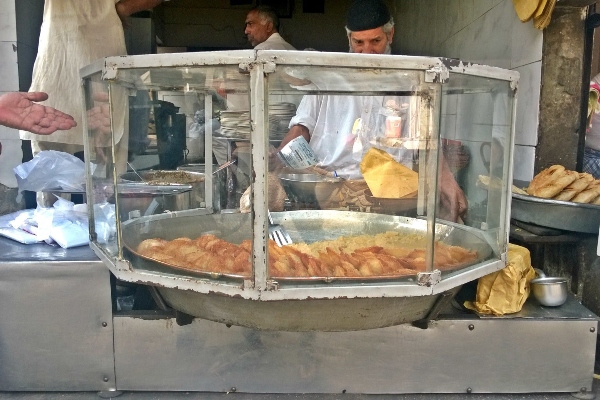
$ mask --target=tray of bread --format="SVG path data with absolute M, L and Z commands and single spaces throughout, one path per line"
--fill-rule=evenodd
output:
M 600 226 L 600 180 L 594 179 L 592 175 L 569 170 L 560 165 L 554 165 L 538 173 L 525 189 L 525 193 L 513 191 L 512 197 L 511 218 L 524 222 L 546 227 L 569 231 L 585 233 L 597 233 Z

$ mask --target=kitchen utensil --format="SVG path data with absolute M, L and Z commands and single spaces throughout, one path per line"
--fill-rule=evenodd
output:
M 341 189 L 344 184 L 344 179 L 325 176 L 318 174 L 306 174 L 284 173 L 279 175 L 280 180 L 290 200 L 301 203 L 318 203 L 327 201 L 336 189 Z
M 271 214 L 269 210 L 267 210 L 267 213 L 269 225 L 268 227 L 270 239 L 274 241 L 280 247 L 287 245 L 292 244 L 292 240 L 290 236 L 286 230 L 280 225 L 274 223 Z
M 126 162 L 128 166 L 134 173 L 139 179 L 139 180 L 143 182 L 145 180 L 142 177 L 131 164 L 128 161 Z
M 396 198 L 387 198 L 373 197 L 371 190 L 365 190 L 365 199 L 371 203 L 376 207 L 380 209 L 379 211 L 386 214 L 416 216 L 417 202 L 418 198 L 416 196 L 412 197 Z
M 536 268 L 535 269 L 538 277 L 531 280 L 530 284 L 531 286 L 531 290 L 534 296 L 539 303 L 544 306 L 555 307 L 564 304 L 567 298 L 568 291 L 567 288 L 567 282 L 566 278 L 554 277 L 547 277 L 544 272 Z
M 135 267 L 155 271 L 162 271 L 170 274 L 177 271 L 196 276 L 214 278 L 214 273 L 199 271 L 195 269 L 149 259 L 136 253 L 138 246 L 145 238 L 154 237 L 170 240 L 183 236 L 195 238 L 209 231 L 217 231 L 220 238 L 238 244 L 251 237 L 251 213 L 241 213 L 237 210 L 224 210 L 219 214 L 214 214 L 181 218 L 161 219 L 154 220 L 155 216 L 129 221 L 124 227 L 125 247 L 135 256 L 133 262 Z M 399 231 L 407 236 L 416 238 L 415 246 L 422 248 L 426 245 L 425 241 L 427 225 L 427 221 L 422 219 L 371 213 L 331 210 L 303 210 L 299 211 L 286 211 L 277 213 L 278 220 L 286 220 L 285 230 L 293 237 L 295 242 L 312 243 L 318 241 L 333 240 L 341 236 L 352 236 L 366 234 L 377 234 L 389 231 Z M 447 244 L 468 243 L 469 250 L 477 251 L 478 258 L 474 263 L 484 262 L 494 257 L 494 253 L 487 240 L 478 229 L 456 224 L 437 224 L 436 234 L 440 241 Z M 391 280 L 400 278 L 393 275 L 382 276 L 338 277 L 335 281 L 354 281 Z M 318 282 L 329 281 L 328 277 L 278 277 L 279 282 Z M 218 276 L 229 279 L 244 279 L 248 276 L 230 273 Z
M 147 215 L 161 213 L 167 211 L 178 211 L 206 207 L 205 200 L 205 174 L 191 171 L 182 171 L 150 170 L 152 171 L 128 172 L 120 176 L 119 190 L 121 198 L 120 217 L 125 220 L 130 211 L 140 210 L 142 215 Z M 216 196 L 213 196 L 213 208 L 220 209 Z
M 214 171 L 213 170 L 213 174 L 215 174 L 233 164 L 236 163 L 237 159 L 233 159 L 221 165 Z
M 216 319 L 214 313 L 222 311 L 220 321 L 262 329 L 299 331 L 314 330 L 354 330 L 381 327 L 424 318 L 435 304 L 439 295 L 413 296 L 397 298 L 387 297 L 372 299 L 335 298 L 325 300 L 279 301 L 257 302 L 225 296 L 203 294 L 189 290 L 172 289 L 157 286 L 168 305 L 175 309 L 201 318 Z M 237 213 L 233 214 L 215 214 L 178 218 L 143 217 L 129 221 L 123 225 L 125 245 L 131 255 L 132 268 L 151 272 L 152 277 L 162 275 L 169 277 L 183 275 L 192 279 L 215 279 L 241 281 L 249 278 L 245 275 L 227 274 L 220 275 L 167 264 L 138 255 L 136 249 L 141 241 L 150 237 L 158 237 L 169 240 L 179 237 L 195 238 L 207 232 L 218 232 L 219 237 L 237 244 L 251 237 L 252 214 Z M 377 234 L 392 230 L 426 241 L 427 220 L 371 213 L 325 210 L 303 210 L 277 213 L 278 220 L 286 220 L 285 228 L 293 237 L 295 242 L 313 242 L 360 234 Z M 496 257 L 482 231 L 465 226 L 436 224 L 436 233 L 443 243 L 469 243 L 469 249 L 477 251 L 479 263 Z M 331 281 L 325 277 L 280 277 L 276 282 L 320 284 Z M 373 282 L 406 279 L 393 276 L 375 276 L 371 277 L 337 277 L 334 282 L 364 281 Z M 456 273 L 456 271 L 443 271 L 442 275 Z
M 586 233 L 593 233 L 598 234 L 598 227 L 600 224 L 600 206 L 596 205 L 571 202 L 540 198 L 534 196 L 512 193 L 511 218 L 520 221 L 557 229 Z

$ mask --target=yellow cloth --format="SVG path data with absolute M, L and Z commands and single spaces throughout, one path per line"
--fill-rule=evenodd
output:
M 476 301 L 472 302 L 466 301 L 463 305 L 467 308 L 482 314 L 502 315 L 517 312 L 521 310 L 530 293 L 530 282 L 535 276 L 535 272 L 531 264 L 530 252 L 526 248 L 513 244 L 509 244 L 508 253 L 508 265 L 503 269 L 485 276 L 479 279 L 477 287 Z
M 536 12 L 536 16 L 534 16 L 533 20 L 533 24 L 536 29 L 542 30 L 546 28 L 549 24 L 551 20 L 551 16 L 556 4 L 556 0 L 548 0 L 544 7 L 543 11 L 540 13 Z
M 513 0 L 513 4 L 516 12 L 519 18 L 522 22 L 526 22 L 532 19 L 536 13 L 539 5 L 540 0 Z
M 418 189 L 418 173 L 408 168 L 394 160 L 392 156 L 385 151 L 372 147 L 367 151 L 360 164 L 360 170 L 370 190 L 374 197 L 385 198 L 392 198 L 413 197 L 417 195 Z

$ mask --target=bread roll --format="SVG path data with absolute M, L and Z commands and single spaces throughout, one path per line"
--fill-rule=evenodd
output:
M 575 196 L 571 201 L 579 203 L 587 203 L 594 202 L 600 195 L 600 181 L 596 180 L 589 184 L 587 188 Z
M 552 178 L 547 180 L 548 181 L 535 188 L 532 194 L 529 190 L 527 192 L 535 196 L 543 198 L 553 198 L 565 188 L 571 184 L 579 177 L 579 173 L 574 171 L 564 170 L 562 172 L 551 174 Z
M 580 173 L 578 178 L 572 183 L 566 187 L 559 193 L 554 197 L 555 200 L 568 201 L 574 198 L 578 194 L 587 188 L 590 183 L 594 181 L 594 179 L 592 175 L 588 173 Z
M 539 188 L 548 184 L 562 175 L 565 171 L 564 167 L 560 165 L 555 165 L 543 170 L 534 177 L 531 182 L 527 190 L 528 194 L 536 196 L 535 192 L 539 189 Z

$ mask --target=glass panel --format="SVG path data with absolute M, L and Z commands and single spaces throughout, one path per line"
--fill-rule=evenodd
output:
M 289 232 L 295 244 L 281 248 L 270 247 L 271 272 L 277 281 L 284 284 L 308 281 L 312 283 L 334 282 L 383 282 L 392 280 L 415 284 L 416 273 L 427 271 L 427 225 L 425 219 L 427 204 L 426 187 L 435 180 L 435 168 L 429 178 L 426 169 L 419 171 L 419 157 L 426 158 L 432 149 L 432 138 L 437 138 L 437 127 L 433 126 L 433 97 L 439 86 L 423 84 L 423 71 L 332 68 L 314 66 L 281 66 L 268 77 L 270 139 L 281 139 L 281 144 L 270 143 L 269 172 L 278 177 L 287 198 L 282 202 L 284 213 L 274 213 L 274 219 Z M 273 107 L 286 101 L 285 118 L 274 118 Z M 277 198 L 276 194 L 269 192 L 269 200 Z M 288 255 L 297 251 L 296 258 Z
M 107 84 L 98 73 L 85 81 L 86 108 L 88 112 L 89 163 L 95 171 L 91 175 L 94 202 L 111 208 L 118 217 L 112 219 L 111 231 L 120 232 L 111 236 L 110 246 L 99 241 L 103 247 L 110 247 L 110 255 L 129 258 L 133 251 L 134 268 L 174 272 L 209 278 L 240 280 L 251 276 L 250 256 L 252 232 L 250 218 L 240 215 L 240 199 L 249 185 L 251 162 L 248 142 L 250 129 L 248 75 L 241 73 L 237 64 L 215 67 L 163 68 L 142 68 L 120 69 L 115 80 Z M 180 238 L 178 247 L 173 244 L 168 257 L 163 257 L 160 264 L 144 262 L 152 253 L 142 254 L 139 245 L 143 240 L 164 239 L 170 241 Z M 178 227 L 166 222 L 165 217 L 180 219 Z M 141 217 L 148 223 L 142 230 L 135 224 Z M 217 172 L 218 167 L 230 161 L 235 163 Z M 101 209 L 95 209 L 94 218 L 102 218 Z M 207 250 L 214 245 L 213 254 Z M 118 253 L 124 249 L 130 253 Z
M 88 191 L 88 203 L 92 204 L 90 220 L 94 222 L 91 226 L 93 241 L 108 254 L 114 256 L 118 255 L 116 211 L 114 201 L 113 156 L 111 149 L 111 138 L 109 96 L 108 86 L 101 78 L 101 74 L 97 73 L 84 81 L 87 135 L 85 156 L 88 170 L 87 185 L 91 185 L 94 190 Z
M 454 73 L 442 84 L 427 65 L 443 68 L 439 61 L 400 63 L 414 69 L 396 69 L 395 63 L 377 64 L 375 58 L 353 58 L 349 64 L 363 67 L 340 67 L 324 54 L 315 58 L 321 65 L 284 65 L 295 57 L 261 57 L 260 53 L 238 58 L 232 53 L 223 59 L 231 65 L 193 65 L 194 55 L 183 59 L 189 66 L 145 68 L 143 57 L 116 71 L 103 71 L 84 80 L 88 130 L 86 152 L 95 242 L 114 258 L 130 260 L 135 271 L 148 270 L 160 277 L 176 274 L 211 280 L 208 285 L 199 284 L 200 290 L 231 284 L 228 294 L 248 289 L 241 297 L 259 297 L 260 291 L 270 291 L 265 297 L 307 298 L 311 293 L 295 289 L 320 285 L 317 297 L 329 297 L 324 282 L 337 294 L 346 294 L 344 286 L 360 285 L 367 297 L 377 297 L 381 285 L 390 285 L 392 295 L 423 294 L 426 288 L 417 287 L 417 274 L 441 271 L 443 278 L 499 260 L 507 237 L 506 215 L 512 140 L 513 93 L 507 81 Z M 290 235 L 293 245 L 263 245 L 263 211 L 271 209 L 274 221 Z M 465 73 L 494 73 L 480 68 Z M 370 62 L 386 68 L 368 68 Z M 262 200 L 253 206 L 253 195 Z M 262 204 L 264 189 L 268 202 Z M 147 58 L 156 66 L 157 58 Z M 398 283 L 403 290 L 392 289 Z
M 448 82 L 443 88 L 440 122 L 440 133 L 444 159 L 439 168 L 440 207 L 437 214 L 440 221 L 455 221 L 460 224 L 480 230 L 482 236 L 491 248 L 478 250 L 483 259 L 498 259 L 506 236 L 505 203 L 505 194 L 507 187 L 510 136 L 512 123 L 513 94 L 508 82 L 485 78 L 455 74 L 451 74 Z M 464 193 L 465 204 L 453 208 L 448 194 L 441 190 L 445 174 L 451 174 Z M 481 247 L 469 242 L 469 237 L 464 237 L 458 244 L 468 248 Z M 436 257 L 468 257 L 468 254 L 444 254 L 440 252 Z

